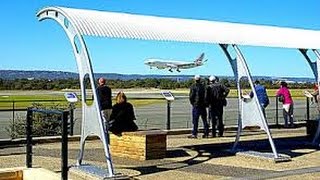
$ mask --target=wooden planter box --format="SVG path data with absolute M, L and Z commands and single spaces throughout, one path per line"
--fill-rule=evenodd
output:
M 110 133 L 110 145 L 111 155 L 128 158 L 141 160 L 158 159 L 164 158 L 166 155 L 166 149 L 167 145 L 166 142 L 167 138 L 167 134 L 165 131 L 157 130 L 149 130 L 151 131 L 146 131 L 126 132 L 122 133 L 122 136 L 117 136 Z

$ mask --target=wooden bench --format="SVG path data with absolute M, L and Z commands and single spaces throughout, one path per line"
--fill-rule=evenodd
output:
M 157 130 L 151 130 L 147 131 L 126 132 L 122 133 L 122 136 L 117 136 L 111 133 L 110 134 L 110 150 L 112 155 L 115 156 L 135 159 L 139 160 L 160 159 L 166 157 L 166 149 L 167 145 L 166 142 L 167 138 L 167 134 L 165 131 Z

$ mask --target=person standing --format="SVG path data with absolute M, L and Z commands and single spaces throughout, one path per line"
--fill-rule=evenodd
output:
M 254 84 L 254 88 L 260 105 L 263 113 L 264 117 L 266 117 L 265 110 L 265 109 L 269 104 L 269 100 L 266 89 L 263 85 L 261 85 L 259 80 L 256 80 Z M 250 94 L 251 99 L 254 95 L 254 94 L 252 91 Z
M 282 81 L 280 84 L 280 87 L 277 92 L 276 95 L 278 97 L 281 99 L 282 99 L 283 105 L 283 110 L 284 124 L 285 122 L 284 127 L 289 127 L 288 124 L 288 120 L 290 123 L 290 127 L 294 127 L 293 118 L 293 100 L 291 96 L 291 94 L 288 87 L 286 82 Z
M 205 85 L 201 83 L 200 76 L 196 74 L 194 78 L 195 82 L 190 88 L 189 99 L 192 106 L 192 122 L 193 124 L 192 135 L 188 136 L 188 138 L 197 138 L 199 117 L 201 116 L 201 118 L 203 122 L 204 129 L 204 133 L 203 138 L 208 138 L 209 128 L 207 120 L 206 103 L 206 99 L 205 94 L 206 96 L 206 90 Z
M 209 84 L 207 88 L 207 101 L 209 105 L 209 112 L 211 112 L 212 130 L 212 137 L 216 137 L 216 125 L 218 128 L 219 132 L 218 136 L 222 137 L 224 132 L 223 115 L 223 108 L 227 103 L 226 98 L 229 93 L 230 90 L 224 85 L 220 83 L 218 77 L 213 76 L 209 76 Z
M 106 79 L 104 78 L 99 78 L 98 82 L 98 86 L 96 90 L 98 98 L 98 100 L 100 104 L 101 112 L 104 118 L 105 124 L 107 128 L 108 121 L 110 120 L 110 116 L 112 111 L 112 93 L 111 88 L 106 85 Z

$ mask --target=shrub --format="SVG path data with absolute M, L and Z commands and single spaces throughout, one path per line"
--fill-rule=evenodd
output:
M 33 125 L 32 129 L 33 129 L 32 135 L 35 136 L 50 136 L 61 135 L 61 125 L 62 119 L 61 115 L 55 114 L 49 114 L 34 112 L 32 118 Z M 15 119 L 15 121 L 10 123 L 9 127 L 6 130 L 10 136 L 12 138 L 25 137 L 26 135 L 26 116 L 24 116 L 18 115 Z M 59 104 L 51 104 L 50 106 L 46 106 L 42 104 L 38 103 L 32 103 L 32 108 L 48 110 L 62 110 L 67 109 L 67 107 Z

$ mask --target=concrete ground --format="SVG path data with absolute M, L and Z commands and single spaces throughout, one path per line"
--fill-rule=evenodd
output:
M 203 139 L 204 138 L 192 139 L 186 138 L 188 134 L 172 135 L 168 135 L 167 146 L 167 154 L 166 158 L 159 160 L 154 160 L 140 161 L 124 158 L 112 157 L 116 172 L 127 175 L 133 179 L 202 179 L 319 179 L 320 171 L 320 154 L 319 147 L 310 146 L 310 140 L 306 138 L 306 131 L 304 127 L 292 129 L 271 129 L 275 144 L 279 153 L 290 156 L 292 161 L 276 163 L 271 159 L 253 157 L 249 157 L 244 155 L 236 155 L 228 151 L 232 146 L 235 139 L 235 131 L 227 131 L 224 137 Z M 39 144 L 34 146 L 33 165 L 48 169 L 60 173 L 60 153 L 61 143 L 48 143 L 46 144 Z M 256 131 L 245 131 L 241 137 L 241 142 L 237 148 L 243 151 L 252 150 L 262 152 L 271 152 L 270 145 L 264 132 L 255 130 Z M 25 165 L 25 147 L 0 147 L 0 168 L 16 167 Z M 85 149 L 84 162 L 106 168 L 106 163 L 104 157 L 104 151 L 102 145 L 99 140 L 91 140 L 86 143 Z M 78 141 L 73 141 L 69 143 L 69 165 L 75 164 L 79 146 Z M 71 174 L 70 177 L 76 179 Z

